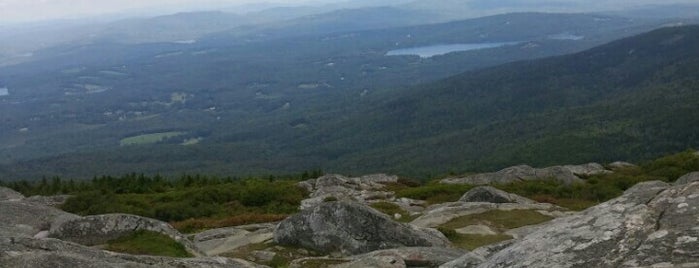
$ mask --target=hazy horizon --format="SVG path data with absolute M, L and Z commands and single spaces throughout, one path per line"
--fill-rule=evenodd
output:
M 100 16 L 122 16 L 120 17 L 162 15 L 180 12 L 214 10 L 230 9 L 237 6 L 250 5 L 301 5 L 339 3 L 347 2 L 372 3 L 364 0 L 272 0 L 266 1 L 244 0 L 150 0 L 146 1 L 136 0 L 102 0 L 98 1 L 90 0 L 0 0 L 0 25 L 7 25 L 66 19 L 98 18 Z M 674 0 L 670 1 L 650 0 L 640 0 L 632 1 L 626 0 L 606 1 L 602 3 L 590 3 L 586 1 L 562 1 L 544 1 L 548 3 L 561 3 L 592 7 L 596 10 L 615 9 L 653 4 L 678 4 L 699 3 L 695 0 Z M 520 6 L 543 4 L 541 0 L 514 0 L 498 3 L 502 5 L 512 4 Z M 466 2 L 479 3 L 479 0 L 462 0 Z M 580 11 L 590 11 L 589 7 Z M 388 1 L 377 1 L 377 3 L 385 3 Z M 408 2 L 408 0 L 402 1 L 395 1 L 391 2 Z
M 145 15 L 159 15 L 180 12 L 211 10 L 217 10 L 246 5 L 263 5 L 267 4 L 278 5 L 299 5 L 321 3 L 344 2 L 344 0 L 272 0 L 266 1 L 244 0 L 150 0 L 146 1 L 136 0 L 102 0 L 98 1 L 86 0 L 0 0 L 0 25 L 29 23 L 55 20 L 88 18 L 100 16 L 109 16 L 120 15 L 125 16 L 132 15 L 136 16 Z

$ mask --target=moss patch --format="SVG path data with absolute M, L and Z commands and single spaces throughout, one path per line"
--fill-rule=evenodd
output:
M 134 233 L 108 242 L 106 249 L 110 251 L 132 254 L 139 255 L 149 255 L 175 257 L 192 257 L 192 255 L 188 253 L 184 246 L 171 238 L 165 235 L 156 232 L 141 230 Z

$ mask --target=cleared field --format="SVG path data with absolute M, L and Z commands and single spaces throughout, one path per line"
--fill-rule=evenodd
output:
M 154 133 L 141 135 L 125 138 L 120 141 L 120 146 L 138 145 L 151 144 L 159 142 L 169 138 L 180 136 L 186 134 L 185 132 L 164 132 L 162 133 Z

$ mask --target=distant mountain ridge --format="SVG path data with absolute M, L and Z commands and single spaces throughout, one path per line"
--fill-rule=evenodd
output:
M 606 161 L 613 159 L 646 159 L 671 151 L 680 151 L 698 146 L 699 106 L 692 104 L 699 100 L 699 76 L 695 71 L 699 66 L 699 26 L 666 28 L 618 41 L 577 54 L 532 61 L 525 61 L 467 73 L 436 83 L 416 87 L 395 98 L 379 102 L 369 110 L 375 117 L 361 116 L 337 123 L 334 127 L 359 128 L 363 125 L 380 126 L 384 131 L 373 131 L 370 139 L 361 133 L 344 138 L 342 143 L 364 145 L 364 151 L 338 159 L 337 163 L 363 163 L 365 167 L 376 163 L 374 170 L 386 165 L 397 170 L 420 166 L 460 167 L 467 170 L 502 167 L 509 164 L 528 163 L 543 165 L 565 162 Z M 319 132 L 318 137 L 332 134 Z M 343 140 L 340 136 L 329 139 Z

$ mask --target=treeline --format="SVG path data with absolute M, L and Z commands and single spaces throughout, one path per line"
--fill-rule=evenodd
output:
M 249 177 L 245 178 L 237 177 L 225 177 L 209 176 L 198 174 L 193 175 L 185 174 L 175 178 L 167 178 L 160 175 L 148 176 L 143 174 L 131 173 L 119 177 L 109 176 L 105 176 L 95 177 L 90 180 L 84 180 L 66 179 L 61 177 L 43 178 L 41 180 L 32 182 L 26 180 L 5 182 L 0 181 L 0 186 L 11 188 L 27 196 L 40 195 L 47 195 L 70 194 L 81 193 L 91 191 L 101 191 L 119 194 L 138 194 L 159 193 L 190 188 L 198 188 L 232 183 L 236 182 L 256 180 L 265 180 L 269 181 L 282 180 L 302 180 L 320 177 L 324 172 L 319 169 L 314 170 L 309 170 L 299 174 L 278 176 L 271 175 L 262 177 Z
M 301 180 L 316 178 L 323 175 L 322 170 L 313 170 L 294 175 L 241 178 L 231 177 L 222 178 L 200 175 L 184 175 L 170 180 L 161 176 L 148 176 L 141 174 L 130 174 L 119 177 L 104 176 L 82 181 L 59 178 L 43 179 L 37 182 L 20 181 L 12 182 L 0 182 L 0 186 L 12 188 L 28 196 L 35 195 L 47 195 L 68 194 L 72 195 L 60 208 L 66 211 L 81 215 L 91 215 L 113 213 L 127 213 L 153 218 L 172 223 L 179 229 L 186 232 L 224 226 L 274 221 L 279 220 L 297 211 L 302 200 L 308 196 L 307 191 L 296 184 Z

